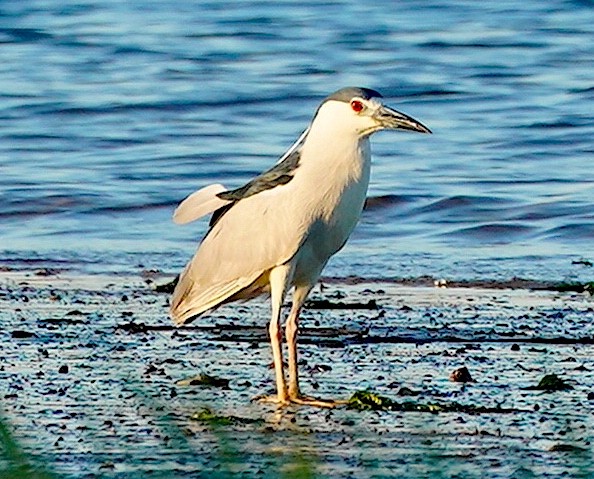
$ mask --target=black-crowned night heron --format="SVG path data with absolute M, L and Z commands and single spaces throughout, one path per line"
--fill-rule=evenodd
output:
M 272 314 L 269 329 L 275 368 L 277 394 L 267 399 L 284 405 L 289 403 L 332 406 L 338 403 L 301 396 L 298 377 L 297 336 L 300 310 L 330 257 L 342 248 L 353 230 L 363 209 L 370 176 L 371 157 L 369 136 L 381 130 L 408 130 L 430 134 L 429 129 L 414 119 L 382 104 L 380 93 L 370 89 L 349 87 L 339 90 L 323 100 L 308 128 L 274 166 L 238 189 L 228 190 L 220 184 L 210 185 L 192 194 L 181 203 L 174 213 L 175 223 L 187 223 L 212 212 L 210 227 L 193 258 L 181 274 L 171 300 L 171 316 L 178 326 L 226 303 L 253 298 L 270 292 Z M 292 286 L 294 288 L 292 305 L 286 324 L 286 338 L 288 350 L 288 386 L 285 380 L 282 346 L 281 311 L 285 295 Z

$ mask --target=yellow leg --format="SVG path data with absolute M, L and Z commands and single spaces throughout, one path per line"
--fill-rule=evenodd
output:
M 288 397 L 284 374 L 282 346 L 282 331 L 280 326 L 282 306 L 292 271 L 291 265 L 283 265 L 273 269 L 270 273 L 271 297 L 272 314 L 269 329 L 270 338 L 272 349 L 274 363 L 277 392 L 276 402 L 280 404 L 288 404 Z
M 289 378 L 288 393 L 291 400 L 301 396 L 299 385 L 298 362 L 297 342 L 299 322 L 299 315 L 303 304 L 309 293 L 311 286 L 296 286 L 293 297 L 293 303 L 286 325 L 286 338 L 288 350 L 288 358 Z
M 299 315 L 302 307 L 312 287 L 313 286 L 296 286 L 293 298 L 293 303 L 286 325 L 286 337 L 288 349 L 289 371 L 288 400 L 293 404 L 332 408 L 346 403 L 346 401 L 325 400 L 302 395 L 299 386 L 298 359 L 297 342 L 299 323 Z

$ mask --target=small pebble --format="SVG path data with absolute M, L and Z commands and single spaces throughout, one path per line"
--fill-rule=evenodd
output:
M 455 370 L 450 373 L 449 379 L 454 382 L 472 382 L 473 380 L 467 368 L 466 367 L 462 367 Z

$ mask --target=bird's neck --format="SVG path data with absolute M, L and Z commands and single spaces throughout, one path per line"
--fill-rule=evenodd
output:
M 329 223 L 340 222 L 340 233 L 337 237 L 346 238 L 356 223 L 364 204 L 370 177 L 370 146 L 368 138 L 353 137 L 349 138 L 338 138 L 334 135 L 321 135 L 319 131 L 308 138 L 303 148 L 301 157 L 303 161 L 298 168 L 303 168 L 302 178 L 309 192 L 307 196 L 311 204 L 316 205 L 307 212 Z
M 302 166 L 309 171 L 314 172 L 337 183 L 347 183 L 363 181 L 368 183 L 371 159 L 369 137 L 362 138 L 358 135 L 350 132 L 344 132 L 330 124 L 323 127 L 312 128 L 303 147 L 302 154 Z

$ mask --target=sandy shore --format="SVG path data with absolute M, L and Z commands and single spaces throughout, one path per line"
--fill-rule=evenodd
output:
M 335 410 L 293 408 L 277 411 L 271 406 L 251 402 L 252 397 L 272 389 L 271 359 L 266 334 L 268 306 L 265 300 L 225 307 L 183 329 L 173 327 L 167 317 L 167 294 L 155 292 L 154 286 L 170 279 L 150 273 L 136 276 L 89 276 L 42 270 L 0 272 L 0 318 L 3 356 L 0 365 L 0 399 L 5 421 L 29 460 L 62 477 L 198 477 L 197 472 L 226 478 L 233 471 L 251 477 L 587 477 L 594 474 L 591 445 L 594 422 L 594 301 L 588 293 L 559 293 L 527 284 L 491 285 L 485 281 L 437 288 L 429 282 L 346 281 L 334 278 L 312 296 L 316 300 L 304 314 L 301 342 L 301 368 L 305 393 L 347 399 L 355 392 L 368 389 L 398 401 L 413 400 L 422 403 L 454 403 L 511 409 L 516 412 L 484 414 Z M 526 389 L 551 372 L 564 379 L 573 389 L 553 392 Z M 228 387 L 185 386 L 183 380 L 204 373 L 229 380 Z M 475 381 L 464 384 L 449 381 L 451 371 L 465 365 Z M 0 470 L 10 470 L 10 461 L 5 457 Z M 403 397 L 404 387 L 415 395 Z

